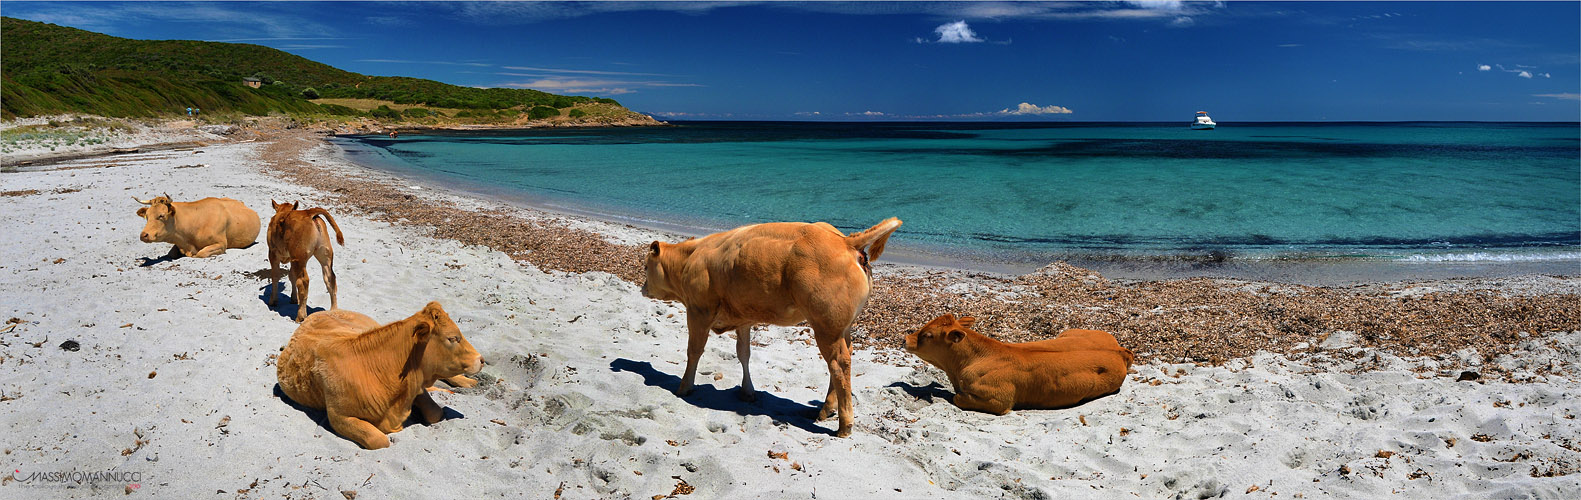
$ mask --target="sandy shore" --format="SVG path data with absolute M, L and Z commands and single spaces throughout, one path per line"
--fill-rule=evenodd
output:
M 0 317 L 16 318 L 0 337 L 0 424 L 14 430 L 3 445 L 15 471 L 0 481 L 0 496 L 14 499 L 126 494 L 158 497 L 315 498 L 521 497 L 570 498 L 1037 498 L 1378 497 L 1394 494 L 1431 498 L 1568 497 L 1581 490 L 1581 384 L 1577 278 L 1544 276 L 1320 288 L 1220 280 L 1114 283 L 1081 269 L 1058 265 L 1021 278 L 878 265 L 874 301 L 863 317 L 855 363 L 856 435 L 833 439 L 833 425 L 806 417 L 821 400 L 827 376 L 804 328 L 772 326 L 753 334 L 757 404 L 734 399 L 740 373 L 729 334 L 713 340 L 703 358 L 697 393 L 683 400 L 672 395 L 684 363 L 684 315 L 675 305 L 642 298 L 633 282 L 640 245 L 667 234 L 502 206 L 411 184 L 347 165 L 313 137 L 285 135 L 278 140 L 75 160 L 0 175 L 6 262 L 0 266 Z M 134 201 L 159 191 L 181 199 L 229 195 L 260 211 L 271 198 L 325 206 L 334 211 L 348 243 L 336 252 L 342 307 L 391 322 L 439 299 L 487 359 L 480 387 L 436 396 L 451 418 L 397 432 L 389 449 L 369 452 L 327 430 L 321 414 L 301 411 L 276 395 L 273 359 L 295 328 L 290 307 L 267 308 L 264 244 L 207 259 L 160 260 L 169 246 L 138 243 Z M 943 374 L 896 350 L 896 337 L 942 311 L 977 315 L 984 332 L 1019 341 L 1065 327 L 1109 328 L 1143 358 L 1120 393 L 1072 409 L 1021 411 L 999 417 L 961 411 L 950 404 Z M 111 480 L 55 482 L 35 472 L 124 473 Z M 329 305 L 316 269 L 313 309 Z

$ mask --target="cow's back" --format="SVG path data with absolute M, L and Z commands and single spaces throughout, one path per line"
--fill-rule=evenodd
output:
M 805 298 L 796 296 L 808 293 L 808 288 L 834 285 L 828 280 L 819 278 L 837 272 L 860 271 L 860 266 L 840 252 L 845 251 L 844 236 L 827 223 L 775 222 L 747 226 L 704 237 L 693 255 L 705 261 L 709 271 L 709 294 L 719 300 L 730 317 L 721 319 L 728 323 L 736 320 L 775 324 L 794 324 L 805 319 L 805 312 L 799 305 Z
M 177 220 L 183 220 L 182 229 L 188 236 L 194 245 L 200 248 L 214 243 L 223 237 L 227 248 L 243 248 L 255 243 L 261 224 L 258 214 L 237 200 L 226 198 L 209 197 L 192 202 L 176 202 L 178 213 Z M 184 210 L 187 215 L 180 215 Z
M 227 198 L 209 198 L 217 201 L 226 214 L 228 247 L 233 248 L 244 248 L 256 242 L 261 226 L 261 220 L 257 213 L 239 201 Z
M 310 315 L 296 330 L 277 360 L 277 376 L 282 391 L 295 402 L 308 407 L 319 409 L 325 409 L 325 398 L 323 381 L 319 378 L 328 374 L 322 366 L 324 349 L 334 347 L 326 346 L 326 342 L 352 337 L 381 326 L 365 314 L 345 310 L 331 310 Z

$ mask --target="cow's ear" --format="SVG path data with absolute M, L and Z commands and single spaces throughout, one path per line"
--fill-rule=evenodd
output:
M 957 322 L 963 327 L 966 328 L 973 328 L 975 321 L 975 317 L 960 317 Z
M 661 250 L 661 246 L 659 241 L 653 241 L 650 246 L 650 254 L 654 256 L 658 256 Z
M 142 207 L 138 209 L 136 213 L 140 217 L 146 218 L 147 207 Z
M 953 343 L 957 343 L 964 339 L 965 334 L 962 330 L 956 329 L 952 329 L 947 333 L 946 337 L 949 341 Z
M 432 333 L 435 328 L 434 322 L 430 319 L 425 317 L 418 320 L 416 325 L 414 327 L 413 336 L 417 343 L 426 342 L 428 338 Z
M 299 199 L 298 201 L 293 201 L 292 205 L 291 203 L 292 210 L 298 210 L 299 203 Z

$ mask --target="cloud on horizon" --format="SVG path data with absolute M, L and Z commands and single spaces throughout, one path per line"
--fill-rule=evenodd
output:
M 977 36 L 963 19 L 952 23 L 948 23 L 938 26 L 934 31 L 938 36 L 937 43 L 980 43 L 986 40 Z
M 998 114 L 1016 116 L 1059 114 L 1071 114 L 1073 111 L 1065 107 L 1054 105 L 1042 106 L 1042 107 L 1026 102 L 1022 102 L 1014 109 L 1008 108 L 1000 111 Z
M 1533 94 L 1533 96 L 1540 97 L 1546 97 L 1555 99 L 1581 101 L 1581 94 L 1573 93 L 1554 93 L 1552 94 Z
M 674 87 L 704 87 L 699 84 L 644 81 L 565 78 L 550 77 L 524 82 L 511 82 L 499 84 L 500 87 L 524 88 L 556 93 L 570 93 L 616 95 L 633 93 L 643 88 Z

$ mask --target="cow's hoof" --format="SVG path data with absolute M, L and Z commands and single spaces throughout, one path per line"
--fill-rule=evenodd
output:
M 693 391 L 693 387 L 683 387 L 676 389 L 675 394 L 679 397 L 685 397 L 690 395 Z
M 745 389 L 738 391 L 737 396 L 739 400 L 750 403 L 757 401 L 757 391 L 753 390 L 748 390 Z

